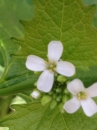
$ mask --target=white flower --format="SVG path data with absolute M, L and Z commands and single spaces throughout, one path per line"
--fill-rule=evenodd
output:
M 74 95 L 74 97 L 65 103 L 63 107 L 68 113 L 73 113 L 78 110 L 81 105 L 82 107 L 84 112 L 87 116 L 91 116 L 95 113 L 97 112 L 97 106 L 95 102 L 90 98 L 92 97 L 96 97 L 97 95 L 97 83 L 95 83 L 88 88 L 84 88 L 84 86 L 82 82 L 80 81 L 82 80 L 76 79 L 74 80 L 69 83 L 68 82 L 67 88 L 70 93 Z
M 31 95 L 34 99 L 38 99 L 39 98 L 41 94 L 38 90 L 34 90 L 31 94 Z
M 30 55 L 27 57 L 26 66 L 29 70 L 36 71 L 43 71 L 43 72 L 40 76 L 37 82 L 37 88 L 42 91 L 47 92 L 49 92 L 52 88 L 54 80 L 54 73 L 55 71 L 60 74 L 68 77 L 73 76 L 75 72 L 75 68 L 74 65 L 69 62 L 63 61 L 59 61 L 60 58 L 62 54 L 63 50 L 63 46 L 61 42 L 59 41 L 51 41 L 48 46 L 48 62 L 44 61 L 43 59 L 39 57 L 34 55 Z

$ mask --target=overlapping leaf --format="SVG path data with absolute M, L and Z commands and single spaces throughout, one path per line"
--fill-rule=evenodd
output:
M 68 113 L 62 114 L 60 113 L 57 107 L 55 109 L 51 110 L 48 105 L 43 107 L 40 103 L 34 103 L 32 104 L 22 105 L 14 106 L 15 109 L 16 107 L 16 112 L 14 113 L 9 117 L 5 119 L 1 122 L 0 123 L 1 126 L 5 126 L 9 127 L 9 130 L 42 130 L 82 130 L 87 130 L 91 129 L 92 130 L 96 130 L 97 128 L 96 121 L 97 123 L 97 114 L 91 118 L 86 117 L 82 111 L 83 110 L 79 110 L 77 113 L 73 114 L 66 114 Z

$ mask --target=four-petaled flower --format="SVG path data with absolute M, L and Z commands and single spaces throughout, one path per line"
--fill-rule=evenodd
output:
M 88 88 L 84 88 L 84 86 L 82 82 L 78 79 L 76 79 L 74 80 L 69 83 L 68 82 L 67 88 L 70 93 L 74 95 L 74 97 L 65 103 L 63 107 L 68 113 L 73 113 L 78 110 L 81 105 L 82 107 L 84 112 L 87 116 L 91 116 L 95 113 L 97 112 L 97 106 L 95 102 L 90 98 L 92 97 L 96 97 L 97 95 L 97 83 L 95 83 Z
M 48 46 L 48 62 L 44 61 L 43 59 L 39 57 L 34 55 L 30 55 L 27 57 L 26 66 L 29 70 L 36 71 L 43 71 L 39 78 L 37 82 L 37 88 L 42 91 L 45 92 L 49 92 L 52 88 L 54 80 L 54 72 L 56 72 L 60 74 L 68 77 L 73 76 L 75 72 L 75 68 L 74 65 L 69 62 L 63 61 L 59 61 L 63 51 L 63 46 L 61 42 L 59 41 L 51 41 Z

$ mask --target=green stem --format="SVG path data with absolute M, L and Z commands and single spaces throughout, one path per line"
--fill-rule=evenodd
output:
M 1 111 L 0 115 L 0 119 L 4 118 L 8 113 L 9 107 L 10 104 L 13 98 L 13 95 L 7 97 L 3 97 L 2 102 L 0 109 L 0 113 Z

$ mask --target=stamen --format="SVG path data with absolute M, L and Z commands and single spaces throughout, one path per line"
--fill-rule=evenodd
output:
M 49 63 L 52 64 L 54 62 L 51 60 L 49 60 Z
M 54 71 L 51 69 L 48 70 L 52 73 Z
M 51 65 L 50 64 L 50 68 L 53 68 L 55 66 Z
M 79 92 L 77 96 L 79 101 L 80 99 L 81 101 L 81 97 L 79 96 L 81 96 Z
M 45 61 L 46 64 L 49 64 L 47 63 L 49 62 Z
M 49 71 L 51 72 L 56 71 L 56 63 L 50 60 L 48 61 L 50 62 L 46 62 L 46 66 Z
M 55 71 L 56 71 L 56 68 L 52 69 Z
M 79 92 L 77 95 L 78 100 L 82 100 L 87 98 L 87 94 L 84 92 Z
M 56 66 L 56 62 L 53 62 L 53 65 Z

